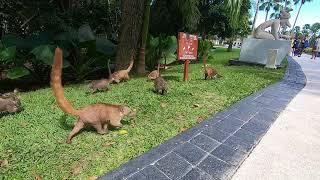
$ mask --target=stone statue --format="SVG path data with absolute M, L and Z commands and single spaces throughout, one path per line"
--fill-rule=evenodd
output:
M 290 13 L 287 12 L 283 10 L 280 13 L 280 19 L 275 19 L 267 21 L 259 25 L 255 30 L 253 34 L 253 37 L 259 39 L 268 39 L 279 40 L 279 36 L 282 38 L 286 39 L 288 38 L 287 35 L 279 35 L 279 27 L 287 27 L 285 26 L 291 27 L 289 20 L 291 16 Z M 265 29 L 269 28 L 270 26 L 271 28 L 271 34 L 265 31 Z

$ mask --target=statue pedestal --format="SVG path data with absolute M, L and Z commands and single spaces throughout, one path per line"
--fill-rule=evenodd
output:
M 271 49 L 277 49 L 278 51 L 277 55 L 276 56 L 276 61 L 274 65 L 279 66 L 290 50 L 291 42 L 287 40 L 273 40 L 265 39 L 245 38 L 242 44 L 239 61 L 250 63 L 266 65 L 267 64 L 269 51 Z

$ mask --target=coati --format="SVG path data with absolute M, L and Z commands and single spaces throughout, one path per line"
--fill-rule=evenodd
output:
M 114 80 L 115 79 L 111 76 L 110 63 L 109 65 L 109 61 L 108 59 L 108 64 L 109 78 L 107 79 L 96 80 L 92 81 L 89 85 L 89 89 L 90 89 L 92 93 L 94 93 L 98 91 L 102 91 L 111 89 L 109 87 L 109 86 Z
M 154 82 L 155 92 L 157 93 L 161 93 L 163 96 L 165 92 L 166 93 L 167 93 L 167 89 L 168 87 L 167 83 L 161 75 L 159 76 L 155 79 L 153 80 Z
M 99 134 L 104 134 L 108 132 L 108 126 L 110 125 L 114 127 L 118 128 L 122 126 L 121 121 L 124 116 L 134 117 L 136 113 L 129 108 L 130 107 L 119 105 L 115 105 L 102 103 L 92 104 L 80 109 L 75 109 L 70 102 L 66 99 L 64 95 L 64 91 L 61 83 L 62 65 L 62 51 L 60 48 L 56 48 L 54 58 L 54 63 L 52 67 L 51 76 L 51 84 L 54 95 L 58 104 L 62 111 L 71 115 L 79 117 L 77 121 L 74 125 L 74 127 L 67 138 L 67 144 L 71 143 L 72 137 L 76 134 L 87 125 L 92 126 L 96 129 Z
M 218 74 L 217 70 L 211 67 L 208 67 L 206 63 L 206 59 L 208 55 L 208 51 L 206 51 L 203 56 L 203 61 L 204 69 L 205 81 L 208 78 L 214 79 L 212 78 L 218 78 L 222 77 L 222 76 Z
M 12 93 L 10 93 L 2 94 L 0 98 L 0 113 L 14 113 L 22 111 L 21 103 L 20 99 L 16 94 L 16 92 Z
M 111 76 L 114 80 L 114 82 L 119 83 L 124 80 L 128 80 L 130 79 L 129 74 L 129 73 L 131 70 L 133 66 L 134 60 L 134 51 L 132 51 L 131 56 L 131 58 L 129 66 L 126 70 L 121 70 L 114 72 Z
M 157 78 L 158 76 L 159 78 L 160 72 L 159 68 L 160 70 L 160 63 L 158 63 L 157 70 L 153 70 L 153 71 L 149 73 L 148 78 L 149 80 L 153 80 Z

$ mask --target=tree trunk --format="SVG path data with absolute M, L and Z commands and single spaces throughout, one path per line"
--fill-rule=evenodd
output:
M 134 50 L 135 54 L 136 55 L 138 48 L 139 50 L 141 39 L 141 34 L 144 10 L 145 4 L 145 0 L 134 0 L 136 1 L 128 0 L 123 0 L 121 10 L 122 8 L 122 14 L 120 26 L 120 31 L 119 42 L 117 50 L 116 61 L 116 70 L 122 69 L 126 69 L 128 67 L 130 60 L 132 50 Z
M 232 51 L 233 43 L 233 38 L 232 38 L 228 41 L 228 45 L 227 52 L 231 52 Z
M 140 74 L 145 74 L 145 51 L 148 34 L 149 24 L 150 14 L 150 10 L 151 4 L 150 0 L 146 0 L 145 4 L 144 17 L 142 31 L 141 36 L 141 45 L 139 55 L 139 59 L 136 68 L 137 73 Z
M 255 25 L 258 13 L 259 9 L 259 6 L 260 0 L 257 1 L 257 2 L 255 14 L 252 26 L 252 34 L 253 34 L 255 29 Z
M 293 32 L 297 21 L 298 17 L 300 13 L 301 7 L 302 9 L 303 2 L 302 0 L 297 14 L 293 25 L 292 28 L 291 32 Z
M 271 1 L 273 0 L 269 0 L 268 7 L 266 8 L 268 8 L 266 12 L 265 22 L 266 20 L 267 22 L 268 16 L 270 9 Z

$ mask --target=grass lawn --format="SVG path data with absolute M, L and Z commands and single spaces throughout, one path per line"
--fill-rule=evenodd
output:
M 111 131 L 106 135 L 99 135 L 92 129 L 84 130 L 74 138 L 71 146 L 65 143 L 67 136 L 71 130 L 75 118 L 64 114 L 57 106 L 50 88 L 43 89 L 22 94 L 22 100 L 25 110 L 18 114 L 5 116 L 0 119 L 0 160 L 8 159 L 8 165 L 0 168 L 0 177 L 6 179 L 31 179 L 39 176 L 45 179 L 85 179 L 91 176 L 99 176 L 118 167 L 122 164 L 160 144 L 172 137 L 180 133 L 183 129 L 192 127 L 200 121 L 222 110 L 243 98 L 279 80 L 283 77 L 285 69 L 272 70 L 259 67 L 239 66 L 228 66 L 227 63 L 230 58 L 235 58 L 239 56 L 239 50 L 229 53 L 224 49 L 218 49 L 211 53 L 212 57 L 208 59 L 208 63 L 215 67 L 224 78 L 216 80 L 203 80 L 202 64 L 189 64 L 189 82 L 182 82 L 183 70 L 183 65 L 176 65 L 165 71 L 163 75 L 169 84 L 168 94 L 163 96 L 152 93 L 153 83 L 147 81 L 147 77 L 134 77 L 130 81 L 116 85 L 112 85 L 110 91 L 93 94 L 87 94 L 87 88 L 86 84 L 70 85 L 65 87 L 66 97 L 77 107 L 82 107 L 90 103 L 103 102 L 118 104 L 125 104 L 137 110 L 137 117 L 131 121 L 125 120 L 123 129 L 128 131 L 128 134 L 120 135 L 118 130 Z

